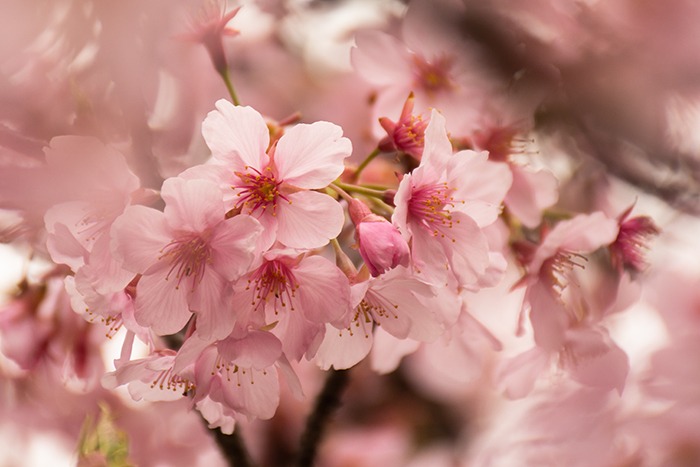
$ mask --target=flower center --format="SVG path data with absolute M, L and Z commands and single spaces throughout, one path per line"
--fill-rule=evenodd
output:
M 452 65 L 452 60 L 446 56 L 437 57 L 432 63 L 427 61 L 421 57 L 414 55 L 413 59 L 414 69 L 414 82 L 417 87 L 424 90 L 429 93 L 432 93 L 451 88 L 453 84 L 449 76 L 449 72 Z
M 191 277 L 192 281 L 191 288 L 193 289 L 202 281 L 207 264 L 211 263 L 211 253 L 208 243 L 198 235 L 194 235 L 183 238 L 174 240 L 160 250 L 161 254 L 158 259 L 168 259 L 170 262 L 170 269 L 166 277 L 167 281 L 173 273 L 177 281 L 176 289 L 178 288 L 184 278 Z
M 240 190 L 237 195 L 239 198 L 236 204 L 236 208 L 244 208 L 248 210 L 248 214 L 261 210 L 260 215 L 269 209 L 274 217 L 276 213 L 276 207 L 279 199 L 289 202 L 288 198 L 280 192 L 279 188 L 282 183 L 282 180 L 277 180 L 270 166 L 269 166 L 261 172 L 256 169 L 251 167 L 245 167 L 253 172 L 234 172 L 241 179 L 239 184 L 232 186 L 232 188 Z
M 399 306 L 390 302 L 385 298 L 375 293 L 371 290 L 368 290 L 365 297 L 355 309 L 356 314 L 355 319 L 363 319 L 362 316 L 367 321 L 371 319 L 378 324 L 381 324 L 380 320 L 389 318 L 398 319 L 396 312 L 398 310 Z
M 416 155 L 417 158 L 422 154 L 424 146 L 424 136 L 427 123 L 419 116 L 410 115 L 407 119 L 401 120 L 397 126 L 393 136 L 397 148 L 409 154 Z
M 544 263 L 541 271 L 547 284 L 560 296 L 564 290 L 573 279 L 572 271 L 577 267 L 581 269 L 585 268 L 586 257 L 579 254 L 567 251 L 560 251 Z
M 444 183 L 422 187 L 418 189 L 413 193 L 408 205 L 409 214 L 416 220 L 435 237 L 445 238 L 455 223 L 459 223 L 459 220 L 454 220 L 450 208 L 455 206 L 457 202 L 451 195 L 455 190 Z M 452 237 L 453 242 L 457 241 Z
M 269 261 L 264 264 L 254 272 L 248 282 L 247 290 L 254 286 L 254 293 L 251 305 L 256 309 L 263 303 L 272 303 L 276 315 L 279 308 L 286 308 L 289 302 L 290 310 L 295 310 L 293 300 L 299 285 L 289 267 L 281 262 L 273 260 Z

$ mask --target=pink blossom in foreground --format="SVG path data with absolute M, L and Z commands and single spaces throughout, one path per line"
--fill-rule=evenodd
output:
M 161 194 L 166 204 L 164 212 L 141 206 L 130 206 L 112 227 L 114 253 L 122 262 L 124 268 L 141 276 L 136 287 L 135 315 L 138 323 L 151 328 L 158 334 L 172 334 L 183 328 L 194 311 L 197 315 L 198 330 L 205 336 L 225 337 L 233 328 L 233 318 L 228 311 L 229 281 L 234 281 L 247 271 L 255 256 L 256 238 L 261 232 L 261 225 L 250 216 L 242 215 L 227 219 L 218 188 L 209 181 L 172 178 L 164 181 Z
M 282 343 L 284 354 L 291 360 L 298 360 L 305 355 L 309 358 L 313 356 L 324 335 L 326 323 L 334 323 L 341 319 L 350 308 L 350 286 L 347 278 L 337 266 L 321 256 L 301 255 L 293 250 L 271 250 L 264 254 L 262 264 L 236 283 L 234 299 L 237 322 L 243 325 L 250 323 L 258 328 L 269 327 Z
M 280 394 L 279 377 L 281 372 L 285 377 L 295 379 L 295 375 L 282 355 L 282 344 L 271 332 L 240 328 L 227 338 L 211 343 L 201 338 L 196 333 L 188 339 L 178 353 L 174 369 L 179 374 L 195 383 L 193 403 L 212 427 L 221 427 L 222 431 L 231 434 L 236 421 L 255 418 L 268 419 L 275 414 L 279 401 Z M 292 380 L 291 385 L 297 385 Z
M 272 148 L 268 148 L 270 141 L 269 130 L 262 116 L 252 108 L 235 106 L 224 99 L 216 102 L 217 110 L 210 112 L 202 126 L 202 132 L 213 156 L 209 165 L 196 167 L 182 174 L 189 178 L 208 177 L 219 182 L 229 209 L 235 208 L 258 219 L 265 228 L 263 245 L 269 246 L 276 240 L 291 248 L 317 248 L 326 244 L 340 233 L 344 220 L 342 208 L 332 197 L 312 190 L 324 188 L 338 177 L 344 170 L 343 160 L 353 151 L 350 141 L 342 136 L 342 128 L 328 122 L 316 122 L 312 124 L 300 124 L 288 129 Z
M 349 204 L 348 209 L 351 219 L 355 227 L 355 236 L 360 253 L 372 276 L 377 276 L 400 265 L 406 267 L 409 263 L 409 247 L 395 226 L 382 217 L 372 213 L 366 205 L 357 199 L 353 199 Z
M 410 243 L 413 267 L 429 282 L 445 282 L 448 274 L 454 275 L 462 286 L 477 286 L 480 280 L 484 278 L 490 265 L 489 248 L 482 228 L 493 223 L 500 212 L 500 205 L 513 180 L 506 166 L 487 161 L 487 154 L 464 150 L 454 155 L 445 128 L 445 119 L 438 112 L 433 111 L 426 133 L 425 147 L 419 167 L 403 177 L 394 200 L 396 207 L 392 220 Z

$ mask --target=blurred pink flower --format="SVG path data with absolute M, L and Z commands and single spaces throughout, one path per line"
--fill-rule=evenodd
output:
M 613 266 L 620 272 L 627 270 L 633 273 L 638 273 L 644 271 L 647 265 L 644 253 L 647 247 L 647 242 L 653 237 L 657 235 L 661 232 L 650 217 L 646 216 L 639 216 L 629 219 L 633 205 L 624 212 L 618 217 L 619 231 L 616 239 L 610 246 L 611 259 Z
M 232 18 L 236 16 L 241 7 L 240 6 L 228 12 L 225 12 L 226 3 L 225 0 L 207 0 L 201 8 L 198 15 L 192 19 L 189 32 L 183 35 L 186 39 L 201 43 L 206 49 L 211 59 L 213 65 L 216 71 L 221 74 L 226 73 L 228 69 L 227 61 L 223 46 L 223 36 L 234 37 L 238 35 L 239 31 L 228 26 Z

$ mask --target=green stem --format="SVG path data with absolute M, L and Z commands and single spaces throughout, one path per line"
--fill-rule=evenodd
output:
M 353 180 L 356 181 L 358 180 L 361 173 L 373 159 L 377 157 L 381 152 L 378 146 L 368 155 L 362 163 L 358 166 L 353 175 Z
M 224 68 L 220 73 L 221 76 L 231 97 L 232 101 L 234 105 L 239 106 L 241 102 L 239 101 L 233 86 L 230 75 L 230 72 L 228 68 Z
M 356 185 L 342 183 L 337 180 L 334 185 L 347 192 L 352 193 L 356 193 L 371 197 L 380 199 L 384 196 L 385 192 L 384 190 L 378 190 Z
M 349 203 L 351 202 L 353 198 L 344 190 L 337 185 L 337 183 L 332 183 L 328 186 L 337 193 L 344 199 Z

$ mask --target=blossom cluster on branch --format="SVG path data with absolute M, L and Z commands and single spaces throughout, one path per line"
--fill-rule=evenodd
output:
M 364 376 L 350 383 L 346 403 L 364 408 L 371 423 L 340 413 L 345 432 L 329 431 L 318 455 L 320 465 L 521 465 L 690 465 L 700 457 L 700 438 L 689 428 L 699 407 L 697 369 L 684 361 L 697 350 L 697 273 L 677 268 L 684 260 L 669 253 L 659 275 L 650 272 L 648 255 L 662 228 L 681 232 L 686 219 L 673 208 L 693 214 L 696 158 L 681 124 L 691 124 L 698 88 L 666 79 L 629 91 L 631 97 L 648 97 L 652 84 L 668 95 L 665 136 L 647 130 L 648 120 L 621 111 L 607 128 L 603 104 L 579 105 L 600 83 L 582 84 L 571 70 L 597 66 L 613 85 L 626 74 L 610 62 L 639 38 L 631 20 L 644 20 L 670 38 L 650 6 L 635 6 L 631 0 L 579 3 L 493 1 L 481 6 L 469 1 L 345 2 L 333 6 L 287 2 L 105 2 L 62 0 L 44 8 L 14 1 L 0 24 L 17 43 L 42 30 L 27 46 L 0 53 L 0 239 L 26 256 L 14 291 L 0 308 L 0 376 L 8 421 L 49 406 L 48 426 L 80 444 L 80 462 L 136 462 L 142 465 L 214 465 L 225 461 L 213 446 L 243 427 L 255 457 L 265 465 L 285 464 L 295 454 L 293 444 L 324 374 L 332 372 L 326 390 L 348 382 L 331 376 L 350 369 Z M 666 332 L 667 342 L 640 368 L 625 336 L 642 307 Z M 646 166 L 672 167 L 666 156 L 650 157 L 651 150 L 677 155 L 690 174 L 662 186 Z M 432 444 L 409 434 L 418 418 L 450 433 Z M 140 427 L 157 427 L 167 439 L 146 440 Z M 629 67 L 647 64 L 658 50 L 630 58 Z M 700 12 L 678 0 L 667 15 Z M 667 437 L 656 437 L 656 421 L 672 428 Z M 58 410 L 84 405 L 87 418 Z M 127 435 L 112 434 L 102 423 L 112 423 Z M 216 436 L 196 426 L 197 413 Z M 641 401 L 628 401 L 629 385 Z M 275 423 L 295 427 L 283 434 Z M 654 412 L 659 401 L 672 409 Z M 334 21 L 334 33 L 319 25 Z

